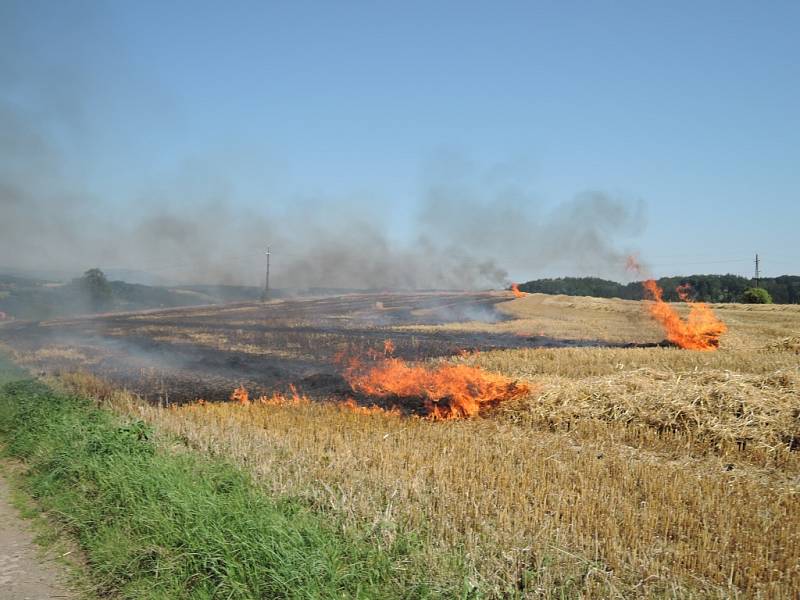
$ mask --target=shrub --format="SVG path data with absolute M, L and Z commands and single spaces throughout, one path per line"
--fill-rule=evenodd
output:
M 755 288 L 749 288 L 744 291 L 742 295 L 742 302 L 753 304 L 771 304 L 773 301 L 771 296 L 767 290 L 763 288 L 753 287 Z

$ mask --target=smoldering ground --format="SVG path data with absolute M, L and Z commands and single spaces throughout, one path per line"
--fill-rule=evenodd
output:
M 461 321 L 479 316 L 488 319 L 497 303 L 510 300 L 510 294 L 499 292 L 431 292 L 415 293 L 361 294 L 271 303 L 253 303 L 236 306 L 193 308 L 57 319 L 39 322 L 19 321 L 0 326 L 0 344 L 7 344 L 20 362 L 39 374 L 54 376 L 86 371 L 155 402 L 227 399 L 234 387 L 244 384 L 251 392 L 260 394 L 294 387 L 325 399 L 332 393 L 350 393 L 341 376 L 343 356 L 367 358 L 384 356 L 386 339 L 393 340 L 392 356 L 416 362 L 470 352 L 517 348 L 621 346 L 625 344 L 592 339 L 571 339 L 497 331 L 424 329 L 398 326 Z

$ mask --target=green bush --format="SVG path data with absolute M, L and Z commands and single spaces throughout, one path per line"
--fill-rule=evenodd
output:
M 773 301 L 771 296 L 767 290 L 762 288 L 747 288 L 742 295 L 742 302 L 753 304 L 771 304 Z

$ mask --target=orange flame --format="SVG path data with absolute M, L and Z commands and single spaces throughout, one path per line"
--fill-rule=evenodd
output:
M 642 267 L 636 255 L 632 254 L 627 257 L 625 266 L 628 271 L 641 275 L 642 271 Z
M 249 393 L 243 385 L 239 385 L 231 394 L 230 399 L 233 402 L 237 402 L 242 405 L 246 405 L 250 404 Z
M 291 395 L 285 395 L 279 392 L 273 392 L 271 396 L 263 395 L 252 402 L 264 406 L 282 407 L 307 405 L 312 402 L 307 396 L 299 394 L 294 385 L 290 385 Z M 343 411 L 366 415 L 382 415 L 396 417 L 403 415 L 398 407 L 386 409 L 376 405 L 364 406 L 360 405 L 351 397 L 343 401 L 334 403 L 338 408 Z M 251 403 L 247 389 L 243 386 L 239 386 L 232 392 L 230 400 L 241 406 L 249 406 Z M 199 399 L 191 406 L 200 407 L 208 407 L 209 403 L 203 399 Z
M 523 297 L 527 295 L 527 293 L 519 290 L 518 284 L 512 282 L 511 286 L 511 290 L 515 297 L 519 298 Z
M 349 398 L 346 400 L 338 403 L 337 405 L 341 410 L 367 415 L 374 415 L 378 414 L 390 416 L 401 416 L 401 412 L 398 407 L 393 407 L 388 410 L 376 405 L 366 406 L 359 405 L 353 398 Z
M 304 395 L 300 395 L 294 385 L 290 385 L 290 389 L 291 395 L 287 396 L 279 392 L 275 392 L 270 396 L 262 395 L 255 401 L 262 405 L 273 406 L 287 406 L 291 405 L 296 406 L 308 404 L 310 403 L 310 399 Z
M 644 289 L 651 302 L 648 307 L 649 312 L 661 325 L 664 329 L 668 340 L 676 344 L 682 348 L 707 351 L 716 350 L 719 346 L 719 338 L 727 329 L 726 325 L 716 317 L 711 309 L 706 303 L 690 301 L 688 294 L 691 288 L 687 285 L 679 286 L 677 290 L 679 297 L 690 306 L 690 313 L 685 320 L 678 315 L 674 308 L 663 300 L 663 291 L 657 284 L 655 280 L 650 279 L 643 282 Z
M 386 356 L 390 356 L 394 354 L 395 350 L 395 346 L 392 340 L 387 338 L 384 342 L 384 353 Z
M 262 395 L 252 401 L 259 404 L 264 405 L 278 406 L 308 404 L 310 401 L 305 395 L 300 395 L 294 385 L 290 385 L 290 390 L 291 394 L 287 396 L 279 392 L 275 392 L 270 396 Z M 250 405 L 251 401 L 250 396 L 248 390 L 241 384 L 231 393 L 230 400 L 244 406 Z M 207 404 L 205 400 L 201 399 L 195 403 L 201 405 Z
M 498 374 L 487 373 L 476 367 L 459 364 L 444 364 L 436 366 L 414 365 L 397 358 L 389 358 L 364 369 L 358 361 L 353 361 L 343 374 L 354 391 L 382 398 L 396 399 L 405 398 L 418 398 L 423 400 L 428 419 L 437 420 L 454 419 L 476 416 L 483 408 L 497 405 L 503 401 L 524 396 L 530 392 L 530 387 Z
M 366 365 L 356 358 L 346 358 L 344 351 L 337 356 L 337 362 L 344 363 L 344 376 L 354 392 L 394 401 L 405 399 L 417 399 L 422 401 L 425 409 L 425 417 L 432 420 L 445 420 L 471 417 L 477 415 L 485 408 L 495 406 L 501 402 L 521 397 L 531 392 L 530 386 L 498 374 L 488 373 L 477 367 L 460 364 L 423 365 L 409 363 L 399 358 L 390 357 L 378 358 L 373 350 L 367 354 L 374 361 Z M 359 405 L 352 397 L 337 403 L 339 409 L 367 415 L 381 414 L 391 416 L 402 415 L 401 407 L 396 405 L 388 409 L 376 405 L 368 406 Z M 272 406 L 303 405 L 311 402 L 290 385 L 291 395 L 287 396 L 277 392 L 269 396 L 262 396 L 252 402 Z M 230 400 L 244 406 L 252 404 L 246 387 L 240 385 L 231 393 Z M 390 355 L 394 350 L 394 343 L 387 339 L 384 343 L 385 354 Z

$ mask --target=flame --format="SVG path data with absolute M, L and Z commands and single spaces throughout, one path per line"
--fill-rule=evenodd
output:
M 493 406 L 503 401 L 523 396 L 530 392 L 530 387 L 498 374 L 487 373 L 476 367 L 459 364 L 444 364 L 433 366 L 420 365 L 408 363 L 398 358 L 389 358 L 364 368 L 359 361 L 353 360 L 343 375 L 355 392 L 386 399 L 417 398 L 423 400 L 428 419 L 437 420 L 455 419 L 475 416 L 485 407 Z
M 275 392 L 270 396 L 262 395 L 255 401 L 262 405 L 273 406 L 296 406 L 309 404 L 310 400 L 307 396 L 299 394 L 295 386 L 290 384 L 290 389 L 291 395 L 287 396 L 279 392 Z
M 243 385 L 240 385 L 232 392 L 230 397 L 230 401 L 237 402 L 242 405 L 246 405 L 250 404 L 249 393 Z
M 630 254 L 626 259 L 626 263 L 625 267 L 628 271 L 636 273 L 637 275 L 641 275 L 642 271 L 642 267 L 638 260 L 638 256 L 634 254 Z
M 716 317 L 710 308 L 706 303 L 692 301 L 689 297 L 690 286 L 686 285 L 678 286 L 677 291 L 680 299 L 688 304 L 691 311 L 685 320 L 678 315 L 674 308 L 663 300 L 663 291 L 653 279 L 647 279 L 643 284 L 646 294 L 652 302 L 648 306 L 649 312 L 661 325 L 664 329 L 668 340 L 676 344 L 682 348 L 707 351 L 716 350 L 719 346 L 719 338 L 727 329 L 726 325 Z
M 498 374 L 488 373 L 477 367 L 460 364 L 425 365 L 409 363 L 390 354 L 394 352 L 394 343 L 387 339 L 384 343 L 385 357 L 376 357 L 374 350 L 368 353 L 369 363 L 364 363 L 358 358 L 346 358 L 344 351 L 337 356 L 337 362 L 343 364 L 343 375 L 354 392 L 396 402 L 405 399 L 417 399 L 422 401 L 425 409 L 425 417 L 432 420 L 445 420 L 471 417 L 480 413 L 484 408 L 494 406 L 506 400 L 522 397 L 531 391 L 530 386 Z M 400 416 L 403 412 L 398 404 L 388 409 L 376 405 L 368 406 L 359 405 L 352 397 L 337 403 L 339 409 L 367 415 L 381 414 L 391 416 Z M 309 404 L 310 400 L 304 395 L 299 394 L 294 386 L 290 386 L 291 395 L 286 395 L 276 392 L 269 396 L 261 396 L 252 402 L 263 405 L 280 406 Z M 246 388 L 242 384 L 231 393 L 230 400 L 242 406 L 251 405 L 251 399 Z
M 365 406 L 359 405 L 353 398 L 349 398 L 344 401 L 338 403 L 337 405 L 341 410 L 367 415 L 374 415 L 378 414 L 398 417 L 402 415 L 400 409 L 396 407 L 385 409 L 377 405 Z
M 304 395 L 300 395 L 294 385 L 290 385 L 290 390 L 291 394 L 287 396 L 279 392 L 273 392 L 272 396 L 262 395 L 251 401 L 248 390 L 241 384 L 231 394 L 230 401 L 235 402 L 243 406 L 249 405 L 253 402 L 263 405 L 278 406 L 307 404 L 311 401 Z M 205 400 L 201 399 L 195 403 L 201 405 L 207 404 Z
M 519 290 L 518 284 L 512 282 L 511 286 L 511 290 L 515 297 L 518 298 L 524 297 L 528 294 L 527 293 Z
M 254 404 L 279 407 L 308 405 L 312 402 L 307 396 L 299 393 L 294 385 L 290 385 L 290 394 L 286 395 L 279 392 L 274 392 L 269 396 L 263 395 L 251 402 Z M 359 404 L 352 398 L 347 398 L 346 400 L 334 403 L 338 408 L 343 411 L 366 415 L 379 415 L 398 417 L 402 415 L 400 409 L 396 407 L 385 409 L 376 405 L 364 406 Z M 230 400 L 240 406 L 247 406 L 251 405 L 248 391 L 244 386 L 240 385 L 231 393 Z M 208 407 L 209 403 L 203 399 L 198 399 L 193 406 L 200 407 Z

